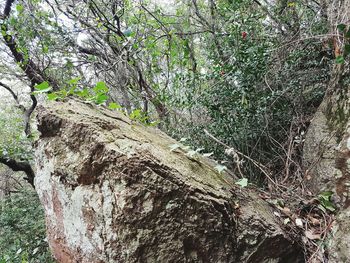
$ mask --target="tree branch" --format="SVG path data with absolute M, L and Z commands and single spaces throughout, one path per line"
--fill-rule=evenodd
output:
M 19 49 L 14 37 L 8 33 L 8 29 L 7 20 L 10 16 L 11 8 L 15 0 L 7 0 L 5 4 L 4 10 L 1 17 L 4 21 L 0 24 L 4 41 L 6 45 L 10 50 L 15 60 L 19 65 L 29 79 L 31 83 L 31 92 L 35 91 L 34 90 L 34 86 L 41 83 L 46 80 L 50 83 L 53 88 L 57 90 L 58 86 L 56 82 L 50 78 L 30 59 L 26 59 L 23 53 Z M 0 156 L 0 163 L 4 164 L 10 168 L 14 171 L 22 171 L 28 176 L 24 179 L 28 181 L 28 183 L 34 187 L 34 180 L 35 174 L 29 162 L 23 161 L 17 161 L 13 159 Z M 32 102 L 31 106 L 27 109 L 22 105 L 20 104 L 17 96 L 11 88 L 4 83 L 0 83 L 2 87 L 9 91 L 16 102 L 20 107 L 24 113 L 25 132 L 27 136 L 31 136 L 30 121 L 30 117 L 32 113 L 37 105 L 37 101 L 35 96 L 31 93 L 30 97 L 31 97 Z
M 25 129 L 25 133 L 27 137 L 31 136 L 30 115 L 31 117 L 31 115 L 35 109 L 37 105 L 37 100 L 35 96 L 32 93 L 34 91 L 34 87 L 32 84 L 31 90 L 31 94 L 30 97 L 32 101 L 32 105 L 25 111 L 24 116 Z
M 4 83 L 0 82 L 0 86 L 4 88 L 8 91 L 9 91 L 16 103 L 18 107 L 19 108 L 24 112 L 26 110 L 24 106 L 20 104 L 19 99 L 18 101 L 18 97 L 15 93 L 9 86 Z
M 0 163 L 1 163 L 7 166 L 14 171 L 22 171 L 28 176 L 23 179 L 27 180 L 30 185 L 34 188 L 35 188 L 34 184 L 34 180 L 35 174 L 31 166 L 28 162 L 21 161 L 17 161 L 13 159 L 1 157 L 0 155 Z
M 3 19 L 7 19 L 10 13 L 12 5 L 13 4 L 15 0 L 7 0 L 4 8 L 3 15 Z
M 19 65 L 29 79 L 33 85 L 43 83 L 46 79 L 50 83 L 54 90 L 58 90 L 58 85 L 56 81 L 49 77 L 42 71 L 40 69 L 30 58 L 26 59 L 24 55 L 19 51 L 18 46 L 14 38 L 11 34 L 8 34 L 8 27 L 6 22 L 1 23 L 1 29 L 3 33 L 3 38 L 7 47 L 9 48 L 15 60 Z M 9 18 L 11 7 L 15 0 L 7 0 L 5 6 L 2 17 L 5 20 Z

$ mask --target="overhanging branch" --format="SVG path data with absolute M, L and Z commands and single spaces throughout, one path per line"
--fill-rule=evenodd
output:
M 28 181 L 28 182 L 34 189 L 34 180 L 35 174 L 31 166 L 28 162 L 22 161 L 17 161 L 13 159 L 8 158 L 0 157 L 0 163 L 1 163 L 7 166 L 14 171 L 23 171 L 26 175 L 27 177 L 24 179 Z
M 13 91 L 11 87 L 10 87 L 4 83 L 0 82 L 0 86 L 7 90 L 9 93 L 10 91 L 11 96 L 12 96 L 16 103 L 18 108 L 22 111 L 24 112 L 26 110 L 24 106 L 20 104 L 18 97 L 14 91 Z
M 6 22 L 7 21 L 3 21 L 1 25 L 1 29 L 4 41 L 6 45 L 10 50 L 15 60 L 19 65 L 29 79 L 31 81 L 32 85 L 39 84 L 45 81 L 49 82 L 53 88 L 53 90 L 58 90 L 58 85 L 56 81 L 48 76 L 35 64 L 33 60 L 29 58 L 25 60 L 25 57 L 23 53 L 19 51 L 19 49 L 14 37 L 8 33 L 8 26 Z M 14 3 L 14 0 L 7 0 L 5 6 L 2 17 L 3 20 L 6 20 L 9 18 L 12 4 Z

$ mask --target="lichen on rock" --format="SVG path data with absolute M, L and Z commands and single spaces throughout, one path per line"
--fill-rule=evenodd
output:
M 180 151 L 170 151 L 169 146 L 177 142 L 157 129 L 140 125 L 131 121 L 121 113 L 83 103 L 75 99 L 65 102 L 52 102 L 38 109 L 38 128 L 41 134 L 36 144 L 37 175 L 35 181 L 36 188 L 45 209 L 49 243 L 57 262 L 249 262 L 297 262 L 301 249 L 291 241 L 275 219 L 269 205 L 258 197 L 253 189 L 239 189 L 228 174 L 219 174 L 206 158 L 191 159 Z

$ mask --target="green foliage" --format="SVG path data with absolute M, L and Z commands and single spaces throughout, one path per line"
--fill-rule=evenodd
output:
M 112 110 L 116 110 L 124 108 L 123 107 L 117 103 L 113 102 L 111 102 L 110 104 L 109 102 L 108 108 Z
M 74 25 L 76 29 L 55 19 L 56 4 L 49 8 L 43 8 L 40 1 L 23 1 L 17 3 L 15 14 L 8 20 L 10 32 L 16 32 L 17 48 L 26 56 L 43 57 L 44 73 L 57 79 L 62 90 L 53 92 L 46 81 L 36 86 L 35 94 L 48 93 L 48 100 L 57 100 L 72 96 L 128 114 L 131 119 L 147 125 L 158 125 L 153 120 L 161 112 L 157 106 L 162 105 L 167 113 L 159 125 L 176 138 L 187 137 L 191 138 L 189 143 L 193 149 L 203 148 L 218 159 L 226 159 L 228 168 L 233 165 L 232 158 L 225 156 L 223 148 L 204 134 L 203 129 L 207 130 L 221 141 L 279 173 L 283 169 L 285 141 L 291 136 L 290 131 L 305 129 L 306 125 L 297 128 L 299 122 L 307 122 L 323 98 L 324 90 L 323 84 L 329 80 L 330 65 L 344 63 L 350 50 L 349 44 L 344 43 L 344 54 L 335 58 L 332 45 L 307 36 L 319 36 L 328 33 L 326 19 L 319 8 L 314 5 L 307 5 L 302 1 L 281 1 L 274 5 L 267 2 L 260 6 L 254 1 L 247 0 L 233 1 L 178 1 L 171 10 L 146 1 L 123 1 L 117 8 L 109 1 L 96 1 L 99 10 L 90 10 L 94 7 L 81 1 L 66 19 Z M 256 167 L 247 161 L 241 169 L 250 180 L 265 181 Z M 349 32 L 348 25 L 342 23 L 337 27 L 347 41 Z M 78 42 L 78 33 L 74 32 L 84 32 L 84 40 Z M 195 151 L 189 151 L 188 156 L 196 155 Z M 118 23 L 111 27 L 117 15 Z M 96 79 L 104 80 L 93 86 Z M 119 10 L 115 15 L 111 10 Z
M 336 59 L 336 63 L 339 64 L 344 64 L 345 60 L 343 56 L 337 56 Z
M 66 87 L 60 90 L 60 91 L 48 93 L 51 90 L 51 88 L 47 82 L 43 82 L 35 87 L 37 90 L 35 94 L 43 93 L 47 93 L 48 100 L 62 100 L 69 96 L 75 96 L 80 98 L 88 102 L 92 102 L 98 105 L 104 104 L 108 101 L 109 97 L 108 95 L 109 89 L 104 82 L 97 82 L 95 86 L 91 89 L 86 88 L 80 89 L 78 87 L 79 78 L 68 80 Z M 159 123 L 156 121 L 150 121 L 148 115 L 140 109 L 135 109 L 127 116 L 135 121 L 137 121 L 148 126 L 155 126 Z M 119 110 L 126 114 L 126 110 L 122 106 L 114 102 L 108 103 L 108 108 L 112 110 Z
M 51 88 L 49 84 L 46 80 L 45 82 L 43 82 L 34 86 L 35 90 L 33 93 L 35 95 L 42 93 L 46 93 L 52 90 L 52 86 Z
M 220 173 L 224 172 L 223 171 L 227 170 L 227 167 L 223 165 L 219 164 L 217 164 L 214 168 Z
M 24 67 L 31 59 L 38 64 L 44 79 L 54 78 L 61 90 L 53 92 L 48 80 L 36 85 L 34 95 L 46 94 L 49 100 L 62 100 L 71 96 L 127 114 L 132 120 L 151 126 L 160 123 L 151 121 L 159 111 L 156 106 L 162 104 L 168 111 L 161 123 L 161 127 L 187 145 L 175 144 L 169 146 L 170 151 L 182 152 L 189 158 L 196 158 L 200 155 L 223 160 L 214 167 L 220 174 L 236 163 L 224 154 L 224 148 L 203 133 L 205 128 L 218 139 L 274 171 L 276 176 L 285 169 L 286 141 L 290 139 L 295 143 L 293 132 L 306 129 L 308 121 L 322 100 L 332 63 L 344 64 L 350 52 L 349 38 L 350 34 L 349 25 L 339 24 L 337 28 L 345 43 L 341 55 L 334 57 L 334 47 L 332 43 L 321 43 L 313 36 L 322 36 L 329 32 L 320 6 L 302 1 L 277 1 L 275 5 L 266 0 L 261 6 L 252 0 L 204 1 L 177 1 L 171 10 L 165 10 L 148 1 L 96 1 L 97 8 L 93 10 L 90 1 L 78 1 L 74 8 L 54 1 L 49 6 L 40 0 L 19 0 L 14 6 L 11 16 L 3 21 L 1 34 L 8 39 L 14 36 L 17 51 L 25 58 L 18 65 Z M 22 193 L 7 200 L 1 208 L 0 223 L 0 248 L 4 253 L 2 260 L 14 262 L 50 262 L 43 240 L 42 223 L 38 206 L 29 205 Z M 32 159 L 31 142 L 23 133 L 23 123 L 18 112 L 10 108 L 0 113 L 0 155 L 10 158 L 28 160 Z M 253 181 L 264 182 L 264 178 L 256 167 L 247 162 L 242 164 L 243 178 L 235 183 L 243 188 Z M 319 197 L 321 208 L 334 211 L 330 193 L 322 193 Z M 67 7 L 69 11 L 64 19 L 54 17 Z M 79 32 L 83 32 L 84 41 L 78 41 Z M 33 233 L 38 234 L 40 238 L 33 237 Z M 103 80 L 94 84 L 97 78 Z
M 45 236 L 45 226 L 43 210 L 35 192 L 27 190 L 10 196 L 0 201 L 0 263 L 13 263 L 18 262 L 39 263 L 43 262 L 47 263 L 54 262 L 50 254 L 47 242 Z
M 344 24 L 341 24 L 337 25 L 337 27 L 340 32 L 344 32 L 346 28 L 346 25 Z
M 334 212 L 336 209 L 334 205 L 331 200 L 333 193 L 332 191 L 327 191 L 320 193 L 318 196 L 320 203 L 319 208 L 322 210 L 326 210 L 324 209 L 331 211 L 329 212 Z
M 109 90 L 104 82 L 98 82 L 94 88 L 93 89 L 94 94 L 93 95 L 91 99 L 97 104 L 101 104 L 107 101 L 108 97 L 107 94 Z
M 191 38 L 184 39 L 182 45 L 177 44 L 175 57 L 170 57 L 175 61 L 179 59 L 185 65 L 176 65 L 177 71 L 173 80 L 172 90 L 162 96 L 167 103 L 189 115 L 189 117 L 179 118 L 167 125 L 168 132 L 177 137 L 190 136 L 192 147 L 201 147 L 214 152 L 217 158 L 230 160 L 225 156 L 223 147 L 212 141 L 202 133 L 205 128 L 221 141 L 245 154 L 277 171 L 283 166 L 285 150 L 283 146 L 288 137 L 290 128 L 298 115 L 301 119 L 312 114 L 320 103 L 324 93 L 322 86 L 329 78 L 331 59 L 331 50 L 323 50 L 317 41 L 307 41 L 283 47 L 285 38 L 280 39 L 275 27 L 267 25 L 266 12 L 249 1 L 224 1 L 216 3 L 214 26 L 216 30 L 215 34 L 204 33 L 197 37 L 199 44 L 192 44 L 191 51 L 196 54 L 197 71 L 193 71 L 192 62 L 188 57 Z M 314 16 L 313 10 L 296 2 L 292 5 L 288 5 L 282 13 L 279 7 L 271 10 L 286 29 L 285 34 L 294 36 L 297 25 L 302 32 L 312 32 L 316 35 L 328 32 L 324 20 L 320 19 L 317 24 L 309 22 Z M 260 171 L 247 161 L 243 166 L 244 173 L 250 180 L 261 181 Z M 201 1 L 199 12 L 203 15 L 210 13 L 210 7 Z M 185 29 L 195 31 L 191 26 L 184 24 Z M 295 12 L 302 14 L 297 22 Z M 177 10 L 183 15 L 186 10 Z M 179 54 L 184 54 L 184 57 L 178 58 Z M 304 129 L 304 127 L 295 127 L 295 129 Z
M 247 187 L 248 185 L 248 179 L 247 178 L 243 178 L 239 180 L 234 184 L 236 184 L 242 187 L 243 188 Z
M 155 126 L 160 122 L 156 121 L 150 121 L 150 119 L 148 115 L 140 109 L 135 109 L 127 116 L 130 118 L 135 121 L 139 121 L 138 122 L 143 124 L 147 126 Z M 125 110 L 124 112 L 126 112 Z
M 80 98 L 88 102 L 92 102 L 99 105 L 105 103 L 108 99 L 108 95 L 109 89 L 104 82 L 97 82 L 95 86 L 91 89 L 85 88 L 78 88 L 78 83 L 81 78 L 75 78 L 66 82 L 66 86 L 60 90 L 55 92 L 48 93 L 47 96 L 48 100 L 62 100 L 69 96 L 75 96 Z M 43 82 L 35 87 L 40 93 L 46 93 L 52 91 L 47 82 Z M 117 105 L 114 105 L 115 107 L 118 108 Z
M 22 116 L 20 112 L 16 109 L 12 107 L 0 109 L 0 156 L 7 158 L 10 158 L 18 160 L 31 160 L 33 156 L 32 153 L 32 138 L 27 138 L 24 132 L 24 126 Z

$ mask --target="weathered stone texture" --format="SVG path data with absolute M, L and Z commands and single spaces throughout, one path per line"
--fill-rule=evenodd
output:
M 292 243 L 276 221 L 268 204 L 260 199 L 253 190 L 241 189 L 235 185 L 230 176 L 218 173 L 212 166 L 209 160 L 202 158 L 191 158 L 181 151 L 170 151 L 169 145 L 177 142 L 156 129 L 136 124 L 120 113 L 82 103 L 75 99 L 67 102 L 52 102 L 38 110 L 38 128 L 41 134 L 36 144 L 37 175 L 35 181 L 35 185 L 45 209 L 49 244 L 57 261 L 66 263 L 75 262 L 211 262 L 296 262 L 300 249 Z

